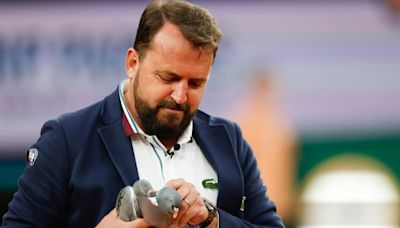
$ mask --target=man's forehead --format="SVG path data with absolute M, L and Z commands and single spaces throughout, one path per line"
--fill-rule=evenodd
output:
M 150 43 L 150 49 L 155 47 L 160 48 L 169 49 L 178 47 L 176 45 L 178 42 L 180 46 L 182 46 L 194 48 L 194 45 L 183 35 L 178 26 L 169 22 L 166 22 L 155 35 L 153 39 Z

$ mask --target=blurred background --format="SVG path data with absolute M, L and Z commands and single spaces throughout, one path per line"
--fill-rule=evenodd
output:
M 301 0 L 295 1 L 281 0 L 277 1 L 192 1 L 207 8 L 215 15 L 224 35 L 201 108 L 214 115 L 233 119 L 238 122 L 255 153 L 270 196 L 277 204 L 279 213 L 288 227 L 400 227 L 400 3 L 396 0 Z M 26 149 L 38 139 L 42 124 L 47 120 L 88 105 L 111 93 L 125 77 L 124 64 L 126 49 L 132 45 L 139 17 L 147 1 L 14 1 L 0 1 L 0 215 L 4 214 L 24 168 Z

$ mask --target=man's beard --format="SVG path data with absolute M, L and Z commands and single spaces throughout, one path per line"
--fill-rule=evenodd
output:
M 141 98 L 138 93 L 139 81 L 140 73 L 139 75 L 140 69 L 139 69 L 134 82 L 134 94 L 135 108 L 142 125 L 146 134 L 151 135 L 156 135 L 160 140 L 178 138 L 188 126 L 194 115 L 196 111 L 191 112 L 187 104 L 180 105 L 173 101 L 168 101 L 162 100 L 153 108 L 146 100 Z M 179 121 L 179 117 L 175 115 L 171 114 L 166 114 L 164 118 L 160 119 L 157 116 L 161 108 L 167 108 L 175 110 L 183 111 L 183 117 L 179 124 L 170 124 Z

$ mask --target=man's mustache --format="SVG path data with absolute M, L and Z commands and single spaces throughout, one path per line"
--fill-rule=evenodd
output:
M 168 108 L 173 110 L 182 111 L 186 112 L 189 111 L 189 108 L 187 104 L 177 104 L 176 102 L 170 101 L 161 101 L 157 106 L 158 109 L 163 108 Z

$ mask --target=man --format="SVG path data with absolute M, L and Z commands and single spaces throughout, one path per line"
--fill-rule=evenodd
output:
M 181 227 L 187 224 L 203 227 L 220 227 L 283 226 L 275 211 L 275 206 L 267 197 L 252 151 L 242 137 L 237 125 L 226 120 L 215 118 L 197 110 L 211 71 L 221 34 L 213 18 L 207 10 L 186 2 L 174 0 L 170 1 L 155 1 L 149 4 L 142 15 L 133 48 L 128 49 L 126 59 L 127 80 L 121 83 L 118 89 L 102 101 L 80 111 L 62 116 L 43 125 L 40 139 L 28 151 L 29 163 L 19 183 L 19 188 L 9 206 L 9 210 L 4 216 L 4 225 L 20 224 L 29 226 L 46 227 L 102 227 L 149 227 L 142 218 L 128 223 L 119 220 L 114 207 L 118 192 L 125 186 L 130 185 L 139 179 L 147 179 L 157 190 L 165 185 L 176 189 L 183 200 L 173 227 Z

